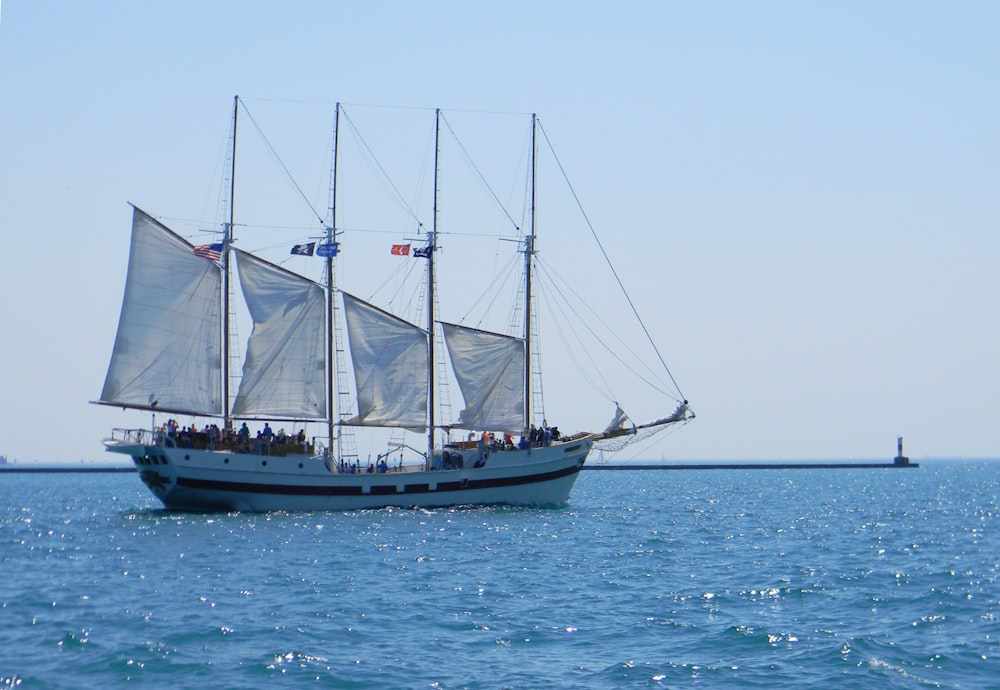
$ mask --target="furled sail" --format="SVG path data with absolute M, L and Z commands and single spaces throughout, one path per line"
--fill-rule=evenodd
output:
M 687 401 L 680 402 L 671 415 L 643 424 L 635 425 L 616 402 L 616 411 L 612 420 L 602 433 L 600 437 L 595 439 L 593 446 L 603 451 L 616 452 L 627 446 L 644 440 L 676 424 L 684 424 L 696 417 L 688 406 Z
M 305 419 L 326 418 L 325 371 L 325 301 L 323 288 L 309 280 L 237 249 L 236 257 L 243 294 L 253 322 L 253 330 L 248 343 L 241 384 L 233 406 L 233 416 Z
M 222 415 L 221 369 L 221 269 L 215 262 L 195 254 L 192 245 L 138 208 L 134 208 L 130 256 L 118 331 L 100 402 L 125 407 L 210 415 Z
M 427 423 L 429 388 L 429 343 L 427 331 L 346 293 L 343 294 L 348 335 L 357 391 L 358 415 L 345 423 L 351 425 L 393 427 L 403 427 L 413 430 L 425 430 Z
M 603 436 L 607 437 L 612 435 L 617 436 L 626 433 L 634 433 L 636 425 L 632 424 L 630 431 L 625 429 L 625 422 L 630 421 L 628 416 L 616 401 L 616 410 L 612 419 L 602 433 Z
M 454 372 L 466 404 L 455 426 L 468 429 L 485 429 L 521 433 L 525 428 L 524 384 L 525 376 L 525 345 L 522 339 L 442 322 L 444 338 L 447 344 Z

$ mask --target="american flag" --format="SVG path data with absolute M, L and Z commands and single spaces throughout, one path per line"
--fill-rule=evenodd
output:
M 195 246 L 192 252 L 196 255 L 218 263 L 221 259 L 221 254 L 223 247 L 223 243 L 214 243 Z

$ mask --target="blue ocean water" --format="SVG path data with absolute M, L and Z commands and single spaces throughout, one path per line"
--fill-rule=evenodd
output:
M 542 510 L 508 508 L 364 511 L 349 513 L 196 514 L 166 513 L 132 474 L 0 474 L 0 687 L 48 688 L 137 687 L 516 688 L 715 687 L 1000 688 L 1000 461 L 924 461 L 919 469 L 659 471 L 582 472 L 569 507 Z

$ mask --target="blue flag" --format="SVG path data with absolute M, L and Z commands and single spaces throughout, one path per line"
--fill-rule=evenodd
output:
M 322 257 L 334 257 L 338 255 L 339 243 L 335 242 L 328 242 L 319 245 L 316 250 L 316 255 Z

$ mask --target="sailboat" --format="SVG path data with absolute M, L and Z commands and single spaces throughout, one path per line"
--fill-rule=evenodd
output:
M 332 264 L 338 253 L 335 190 L 332 217 L 316 253 L 327 260 L 326 280 L 321 284 L 234 246 L 232 204 L 221 243 L 197 246 L 139 207 L 133 205 L 130 254 L 117 334 L 99 404 L 151 412 L 151 427 L 116 429 L 102 442 L 107 451 L 130 456 L 141 480 L 167 509 L 194 511 L 354 510 L 394 506 L 428 508 L 459 505 L 557 506 L 567 502 L 576 479 L 591 449 L 622 444 L 694 418 L 685 400 L 668 416 L 636 427 L 620 408 L 604 431 L 563 436 L 555 429 L 531 425 L 534 393 L 531 292 L 535 234 L 533 220 L 521 243 L 524 265 L 523 332 L 514 336 L 437 320 L 433 308 L 438 245 L 436 201 L 434 226 L 414 254 L 426 263 L 427 321 L 421 326 L 337 287 Z M 395 441 L 390 448 L 410 448 L 418 462 L 389 465 L 387 452 L 365 466 L 337 448 L 339 439 L 352 427 L 395 429 L 427 436 L 425 449 Z M 235 267 L 252 325 L 237 391 L 230 391 L 230 280 Z M 434 388 L 439 377 L 435 343 L 444 341 L 464 405 L 456 421 L 435 419 Z M 339 356 L 335 318 L 342 313 L 354 381 L 335 381 L 335 358 Z M 180 428 L 171 419 L 157 427 L 156 416 L 181 415 L 213 423 Z M 353 383 L 355 404 L 348 414 L 338 409 L 338 390 Z M 318 422 L 327 433 L 309 438 L 294 428 Z M 536 118 L 532 115 L 531 160 L 533 212 Z M 233 182 L 235 178 L 235 130 L 241 99 L 235 97 L 233 115 Z M 292 435 L 274 434 L 269 422 L 294 424 Z M 435 197 L 437 193 L 439 123 L 435 136 Z M 253 437 L 246 422 L 265 423 L 264 431 Z M 332 177 L 336 189 L 336 133 Z

